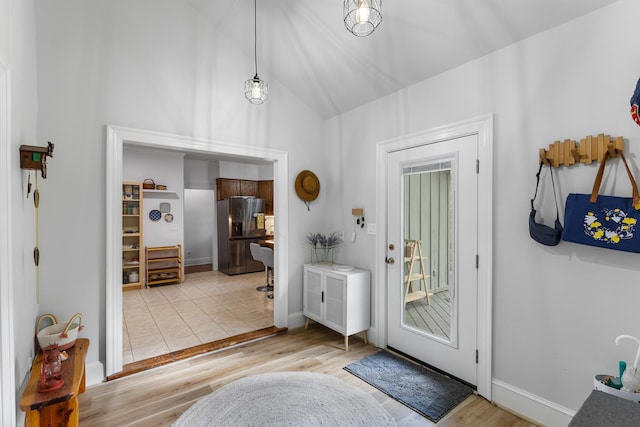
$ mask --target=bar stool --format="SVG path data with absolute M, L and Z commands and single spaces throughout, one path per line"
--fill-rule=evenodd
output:
M 262 292 L 269 292 L 273 290 L 273 287 L 269 285 L 268 268 L 269 268 L 264 262 L 262 258 L 261 247 L 258 243 L 250 243 L 250 249 L 253 260 L 263 263 L 265 266 L 265 285 L 260 286 L 256 288 L 257 291 Z
M 274 268 L 274 254 L 272 249 L 268 247 L 260 247 L 260 254 L 261 252 L 262 261 L 267 269 L 271 268 L 272 272 L 272 283 L 274 283 L 273 266 Z M 266 297 L 272 300 L 274 297 L 273 292 Z M 267 274 L 267 284 L 268 282 L 268 272 Z M 271 286 L 271 290 L 273 291 L 273 286 Z

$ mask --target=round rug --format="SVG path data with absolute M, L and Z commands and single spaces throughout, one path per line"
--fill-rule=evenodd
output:
M 360 426 L 366 427 L 381 426 L 395 426 L 395 421 L 387 411 L 371 396 L 351 385 L 337 378 L 324 374 L 305 372 L 274 372 L 247 377 L 226 385 L 199 400 L 173 423 L 173 427 L 218 426 Z

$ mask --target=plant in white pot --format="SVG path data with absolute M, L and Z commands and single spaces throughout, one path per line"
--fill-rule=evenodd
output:
M 334 232 L 326 236 L 324 233 L 309 233 L 307 236 L 307 241 L 311 249 L 311 263 L 314 264 L 320 263 L 333 264 L 335 259 L 335 248 L 342 242 L 342 238 Z

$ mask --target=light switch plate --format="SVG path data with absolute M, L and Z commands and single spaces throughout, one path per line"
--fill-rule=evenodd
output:
M 368 223 L 367 226 L 367 234 L 370 235 L 376 235 L 377 231 L 377 228 L 375 223 Z

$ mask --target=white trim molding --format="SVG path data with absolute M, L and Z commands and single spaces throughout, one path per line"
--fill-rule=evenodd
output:
M 274 209 L 277 213 L 275 219 L 279 237 L 285 244 L 276 245 L 274 257 L 276 284 L 274 294 L 274 323 L 276 327 L 288 327 L 288 244 L 288 190 L 288 152 L 260 147 L 248 146 L 131 128 L 106 125 L 106 199 L 107 213 L 106 236 L 107 248 L 106 273 L 106 376 L 121 372 L 123 366 L 122 343 L 122 314 L 121 255 L 121 217 L 120 213 L 123 166 L 123 144 L 141 147 L 166 149 L 183 152 L 191 152 L 233 156 L 271 161 L 274 166 Z
M 13 259 L 11 247 L 13 237 L 12 232 L 11 192 L 12 186 L 11 175 L 12 171 L 10 159 L 15 158 L 15 153 L 11 150 L 10 107 L 11 103 L 10 94 L 10 72 L 0 60 L 0 237 L 0 291 L 0 421 L 0 425 L 16 425 L 16 389 L 15 366 L 14 329 L 13 304 Z
M 479 164 L 478 187 L 478 211 L 482 213 L 479 218 L 478 231 L 478 253 L 480 262 L 478 273 L 478 305 L 477 342 L 479 359 L 478 363 L 477 384 L 477 393 L 489 400 L 492 398 L 492 326 L 493 236 L 493 136 L 494 118 L 492 113 L 431 129 L 401 136 L 378 143 L 376 153 L 376 194 L 381 195 L 376 202 L 377 234 L 376 240 L 375 279 L 375 316 L 370 333 L 372 341 L 378 346 L 383 348 L 387 346 L 386 265 L 384 261 L 387 251 L 387 222 L 386 201 L 387 187 L 386 158 L 388 153 L 427 144 L 470 135 L 478 135 L 478 156 Z
M 570 422 L 576 412 L 550 401 L 507 383 L 493 379 L 493 402 L 497 405 L 507 409 L 511 412 L 521 417 L 540 425 L 555 426 L 567 426 Z
M 85 371 L 86 385 L 89 386 L 103 382 L 105 378 L 104 375 L 104 364 L 100 361 L 94 361 L 96 362 L 87 363 L 85 367 Z

